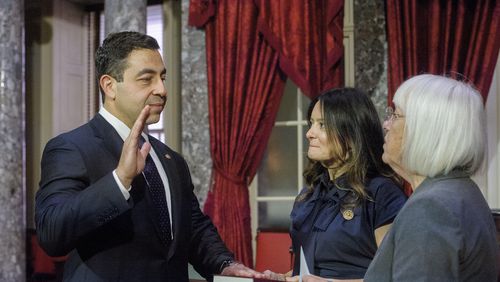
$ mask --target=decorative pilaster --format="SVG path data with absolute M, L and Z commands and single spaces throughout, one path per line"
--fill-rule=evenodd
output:
M 136 31 L 146 33 L 146 28 L 147 20 L 146 16 L 147 8 L 147 0 L 105 0 L 105 34 L 122 31 Z
M 384 1 L 362 0 L 354 0 L 354 43 L 355 73 L 355 86 L 367 92 L 370 96 L 376 107 L 380 117 L 384 117 L 387 104 L 387 43 L 385 27 L 385 18 Z
M 210 153 L 210 138 L 209 129 L 207 75 L 205 43 L 205 32 L 194 28 L 187 25 L 187 21 L 189 8 L 189 0 L 182 0 L 182 90 L 181 94 L 182 98 L 182 152 L 189 166 L 196 194 L 201 205 L 205 202 L 210 184 L 212 164 Z
M 25 208 L 25 189 L 23 173 L 24 124 L 23 58 L 24 42 L 24 12 L 23 1 L 13 0 L 0 0 L 0 7 L 0 133 L 0 253 L 2 257 L 0 261 L 0 281 L 25 281 L 25 235 L 26 231 Z

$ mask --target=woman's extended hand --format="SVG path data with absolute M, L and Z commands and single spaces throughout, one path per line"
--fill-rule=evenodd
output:
M 276 273 L 272 271 L 268 270 L 265 270 L 263 273 L 265 277 L 264 277 L 265 279 L 281 281 L 288 281 L 286 278 L 285 274 Z
M 318 276 L 312 275 L 305 275 L 302 277 L 302 281 L 305 282 L 328 282 L 333 280 L 328 280 L 324 278 Z

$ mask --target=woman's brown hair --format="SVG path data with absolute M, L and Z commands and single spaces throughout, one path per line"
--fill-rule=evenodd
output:
M 328 139 L 336 150 L 332 150 L 335 159 L 337 175 L 345 175 L 349 187 L 337 187 L 341 189 L 348 189 L 353 192 L 347 203 L 343 203 L 344 207 L 356 206 L 363 200 L 369 198 L 365 189 L 365 184 L 369 173 L 393 178 L 399 184 L 399 179 L 389 166 L 382 162 L 384 138 L 382 126 L 372 101 L 364 92 L 354 88 L 339 88 L 326 91 L 311 102 L 308 111 L 308 119 L 310 120 L 313 109 L 316 103 L 320 104 Z M 309 159 L 309 164 L 303 174 L 307 185 L 307 191 L 297 198 L 299 202 L 310 195 L 323 174 L 328 170 L 321 162 Z

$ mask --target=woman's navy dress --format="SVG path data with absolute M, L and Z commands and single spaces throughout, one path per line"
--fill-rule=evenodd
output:
M 302 246 L 309 269 L 312 274 L 327 278 L 359 279 L 363 277 L 377 249 L 374 232 L 379 227 L 391 223 L 404 204 L 407 198 L 401 189 L 389 178 L 377 176 L 368 179 L 365 188 L 370 199 L 364 201 L 353 209 L 347 209 L 341 208 L 341 202 L 353 196 L 344 176 L 333 182 L 329 179 L 328 173 L 324 173 L 315 187 L 313 193 L 304 200 L 299 202 L 295 202 L 291 215 L 291 228 L 290 232 L 295 255 L 294 266 L 294 275 L 297 275 L 300 268 L 300 247 Z M 305 192 L 305 188 L 301 193 Z

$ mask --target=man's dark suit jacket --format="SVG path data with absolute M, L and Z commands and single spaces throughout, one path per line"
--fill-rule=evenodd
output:
M 129 201 L 125 199 L 112 174 L 120 158 L 123 141 L 116 131 L 99 113 L 88 123 L 72 131 L 60 135 L 49 141 L 45 148 L 41 164 L 42 168 L 40 186 L 36 196 L 36 212 L 35 217 L 39 243 L 50 256 L 59 256 L 69 254 L 65 267 L 64 281 L 170 281 L 174 282 L 188 281 L 188 260 L 199 273 L 209 279 L 213 273 L 218 273 L 222 262 L 233 257 L 224 245 L 210 219 L 201 212 L 197 199 L 194 194 L 190 175 L 186 162 L 181 156 L 153 137 L 149 136 L 149 141 L 160 159 L 168 178 L 171 194 L 171 210 L 174 239 L 168 246 L 162 244 L 159 238 L 157 219 L 142 173 L 133 180 Z

